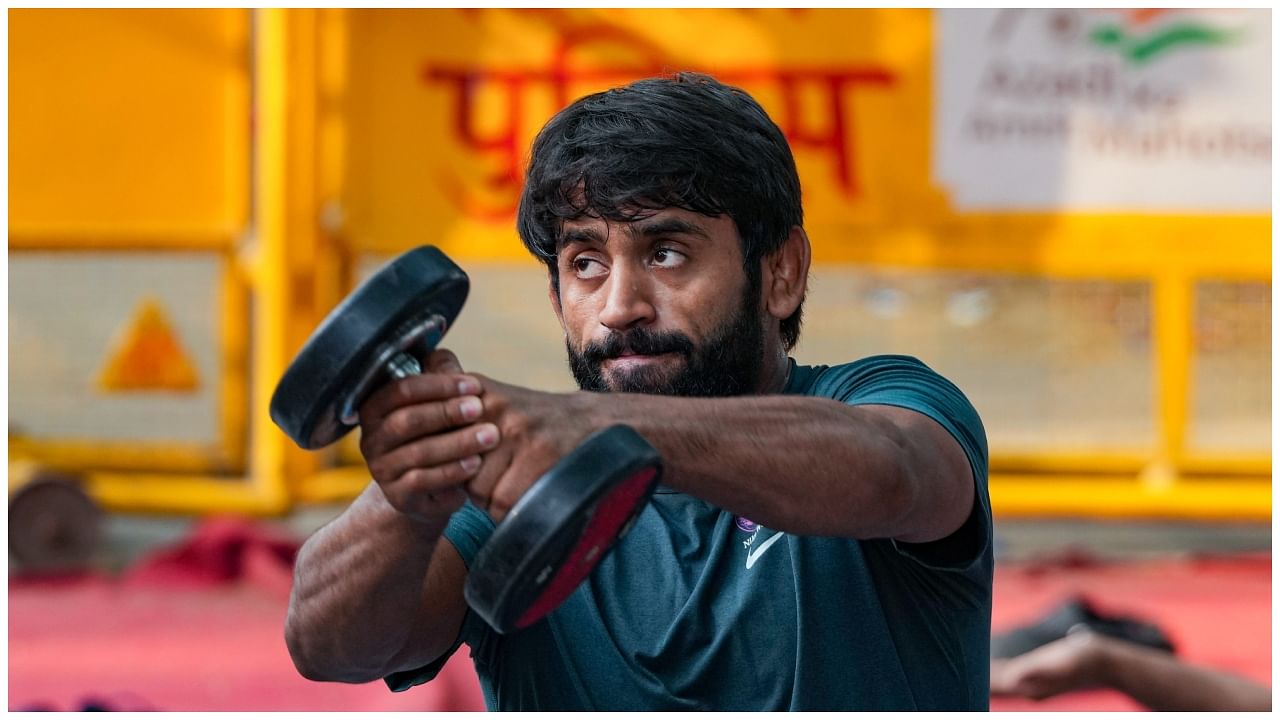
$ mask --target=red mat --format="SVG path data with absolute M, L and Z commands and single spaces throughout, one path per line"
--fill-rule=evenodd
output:
M 299 542 L 247 521 L 216 519 L 201 523 L 186 541 L 149 556 L 119 579 L 91 576 L 56 580 L 10 578 L 8 709 L 80 710 L 92 705 L 117 710 L 213 711 L 387 711 L 484 709 L 478 683 L 465 651 L 457 654 L 434 682 L 406 693 L 391 693 L 382 682 L 359 685 L 311 682 L 296 674 L 283 642 L 283 630 L 293 559 Z
M 993 631 L 997 632 L 1038 619 L 1070 595 L 1083 594 L 1108 613 L 1135 615 L 1157 624 L 1168 633 L 1182 660 L 1236 673 L 1265 685 L 1271 685 L 1272 617 L 1272 563 L 1270 554 L 1169 558 L 1137 563 L 1101 563 L 1067 557 L 1063 561 L 1020 565 L 998 564 L 994 584 Z M 1122 711 L 1143 709 L 1125 696 L 1108 690 L 1069 694 L 1040 702 L 1014 698 L 992 698 L 991 709 L 997 711 Z
M 250 523 L 222 520 L 202 524 L 187 542 L 155 555 L 119 579 L 84 577 L 59 580 L 10 578 L 8 708 L 76 710 L 91 704 L 122 710 L 225 711 L 259 710 L 334 711 L 483 710 L 482 697 L 464 647 L 435 681 L 403 693 L 390 693 L 381 682 L 362 685 L 314 683 L 297 676 L 281 638 L 295 540 L 268 533 Z M 997 568 L 993 625 L 997 631 L 1035 619 L 1069 595 L 1083 593 L 1110 611 L 1141 615 L 1168 630 L 1184 659 L 1228 670 L 1268 684 L 1271 677 L 1271 555 L 1162 560 L 1132 564 L 1054 563 Z M 1078 693 L 1042 702 L 993 698 L 992 710 L 1132 710 L 1138 706 L 1114 692 Z

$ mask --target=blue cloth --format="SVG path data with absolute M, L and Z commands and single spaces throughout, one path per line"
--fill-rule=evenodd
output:
M 965 526 L 948 538 L 929 544 L 792 535 L 761 527 L 690 496 L 661 486 L 630 532 L 561 607 L 530 628 L 503 637 L 469 611 L 454 649 L 427 667 L 387 677 L 389 687 L 399 691 L 432 679 L 463 641 L 469 646 L 488 706 L 491 710 L 987 710 L 989 705 L 989 643 L 993 562 L 985 432 L 976 411 L 955 386 L 914 358 L 880 355 L 837 367 L 793 365 L 786 393 L 830 398 L 852 404 L 884 404 L 908 408 L 934 419 L 956 439 L 968 457 L 976 483 L 975 507 Z M 494 526 L 488 515 L 468 504 L 452 518 L 445 535 L 469 565 Z

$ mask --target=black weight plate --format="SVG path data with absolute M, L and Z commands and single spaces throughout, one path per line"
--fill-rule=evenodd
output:
M 408 320 L 427 314 L 439 314 L 451 328 L 469 292 L 469 280 L 465 273 L 437 248 L 425 245 L 402 254 L 372 275 L 334 309 L 315 330 L 279 381 L 269 406 L 272 420 L 302 448 L 313 449 L 330 445 L 355 427 L 342 422 L 340 405 L 366 372 L 382 346 L 394 339 Z
M 529 626 L 561 604 L 609 552 L 644 507 L 661 477 L 662 463 L 659 453 L 629 426 L 615 425 L 591 435 L 530 487 L 478 552 L 463 592 L 472 609 L 498 632 L 507 633 Z
M 8 537 L 10 552 L 22 569 L 33 572 L 61 572 L 87 569 L 101 541 L 102 512 L 79 485 L 76 478 L 58 473 L 41 471 L 31 481 L 17 489 L 10 498 Z

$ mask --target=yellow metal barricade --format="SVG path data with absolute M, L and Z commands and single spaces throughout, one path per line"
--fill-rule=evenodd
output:
M 269 359 L 270 345 L 283 343 L 283 309 L 270 311 L 279 269 L 262 270 L 270 241 L 251 221 L 251 206 L 262 218 L 264 209 L 252 151 L 284 113 L 278 87 L 264 85 L 263 68 L 283 70 L 282 17 L 242 10 L 12 10 L 10 16 L 10 278 L 15 300 L 10 313 L 10 356 L 25 369 L 11 377 L 10 437 L 34 463 L 79 474 L 97 500 L 110 508 L 172 512 L 280 512 L 288 506 L 279 441 L 259 420 L 261 384 L 250 379 Z M 79 358 L 75 364 L 57 361 L 66 354 Z

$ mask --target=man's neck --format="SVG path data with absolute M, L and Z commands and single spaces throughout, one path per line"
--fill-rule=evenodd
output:
M 769 353 L 769 359 L 764 364 L 759 391 L 759 395 L 782 394 L 788 383 L 792 364 L 785 351 L 778 347 L 777 352 Z

